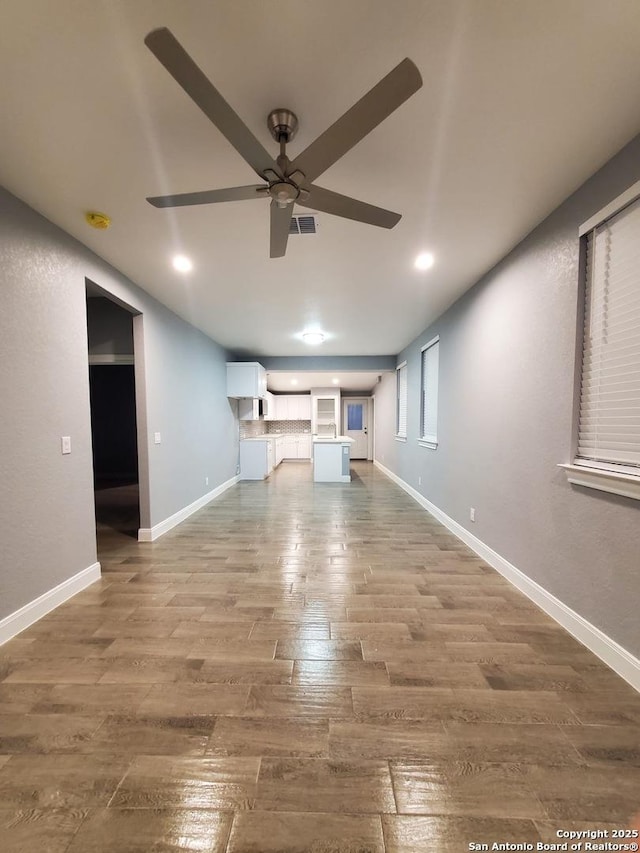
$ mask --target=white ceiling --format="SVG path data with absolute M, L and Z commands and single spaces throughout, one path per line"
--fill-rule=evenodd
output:
M 370 391 L 379 383 L 379 378 L 385 371 L 378 370 L 373 372 L 347 372 L 343 371 L 327 372 L 301 372 L 267 371 L 267 382 L 268 390 L 279 393 L 293 394 L 303 392 L 307 392 L 312 388 L 336 387 L 343 391 Z M 337 384 L 333 381 L 337 379 Z
M 640 4 L 635 0 L 328 0 L 312 3 L 299 0 L 119 0 L 9 0 L 3 3 L 0 33 L 0 115 L 0 183 L 105 258 L 165 304 L 228 347 L 261 355 L 310 354 L 296 335 L 315 324 L 327 332 L 322 355 L 393 354 L 401 349 L 640 129 Z M 288 153 L 294 157 L 407 55 L 418 65 L 425 86 L 320 178 L 320 185 L 404 214 L 391 232 L 322 214 L 317 237 L 291 237 L 285 259 L 268 258 L 268 201 L 259 200 L 171 210 L 152 209 L 145 196 L 253 184 L 256 175 L 195 106 L 143 44 L 146 32 L 167 25 L 266 148 L 276 153 L 264 121 L 272 107 L 287 106 L 298 114 L 301 128 Z M 109 231 L 90 230 L 82 216 L 89 209 L 107 212 L 114 221 Z M 190 255 L 196 267 L 188 277 L 174 273 L 168 261 L 176 250 Z M 437 264 L 426 274 L 412 269 L 414 255 L 425 249 L 434 252 Z

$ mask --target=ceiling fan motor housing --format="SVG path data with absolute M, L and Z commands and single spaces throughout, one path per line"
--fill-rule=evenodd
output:
M 273 138 L 278 142 L 283 141 L 288 144 L 294 137 L 298 128 L 298 120 L 296 115 L 290 110 L 283 108 L 279 108 L 271 111 L 267 119 L 267 125 Z

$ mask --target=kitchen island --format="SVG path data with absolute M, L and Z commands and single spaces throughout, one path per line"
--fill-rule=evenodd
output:
M 313 482 L 339 482 L 346 483 L 351 481 L 350 472 L 350 447 L 354 440 L 346 436 L 338 436 L 329 438 L 313 436 Z

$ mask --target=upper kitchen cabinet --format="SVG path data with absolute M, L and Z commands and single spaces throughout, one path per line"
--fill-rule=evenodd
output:
M 310 395 L 302 394 L 300 395 L 278 395 L 274 396 L 275 410 L 275 420 L 311 420 L 311 400 Z
M 227 396 L 231 398 L 264 398 L 267 393 L 267 383 L 266 372 L 263 366 L 256 362 L 234 362 L 227 364 Z

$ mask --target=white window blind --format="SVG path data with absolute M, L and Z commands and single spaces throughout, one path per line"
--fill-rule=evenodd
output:
M 421 413 L 421 436 L 424 441 L 437 444 L 438 381 L 439 361 L 439 339 L 435 339 L 424 347 L 422 351 Z
M 406 362 L 397 368 L 397 427 L 396 434 L 400 437 L 406 438 L 407 434 L 407 398 L 408 394 L 407 375 L 407 365 Z
M 578 458 L 593 463 L 607 463 L 617 466 L 635 466 L 636 473 L 640 464 L 640 200 L 638 200 L 587 234 L 587 246 L 584 341 L 578 443 Z

